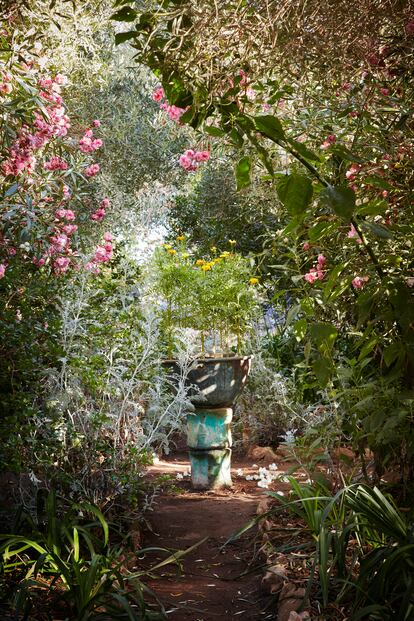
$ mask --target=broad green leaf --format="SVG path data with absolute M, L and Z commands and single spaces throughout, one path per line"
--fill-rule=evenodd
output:
M 312 182 L 308 177 L 294 173 L 290 175 L 288 175 L 277 184 L 277 191 L 279 198 L 292 216 L 296 216 L 304 213 L 312 200 L 313 192 Z
M 254 122 L 257 130 L 272 140 L 278 142 L 285 139 L 283 128 L 280 121 L 275 117 L 271 115 L 262 115 L 260 116 L 254 117 Z
M 225 136 L 226 132 L 222 129 L 214 126 L 205 125 L 204 128 L 204 132 L 212 136 L 221 137 Z
M 319 322 L 311 325 L 310 330 L 311 337 L 312 339 L 318 347 L 322 345 L 327 344 L 330 349 L 332 347 L 338 334 L 337 329 L 332 324 L 323 322 Z
M 310 161 L 314 161 L 319 162 L 321 161 L 319 156 L 307 147 L 304 143 L 298 142 L 292 139 L 288 139 L 289 144 L 298 152 L 301 156 Z
M 359 207 L 358 207 L 356 211 L 357 215 L 383 215 L 388 208 L 388 202 L 384 200 L 380 199 L 374 199 L 368 203 Z
M 126 31 L 128 32 L 123 32 L 115 34 L 115 45 L 119 45 L 123 43 L 128 40 L 135 38 L 137 36 L 137 32 L 135 31 Z
M 383 356 L 385 363 L 388 367 L 399 357 L 400 353 L 403 348 L 402 344 L 399 342 L 395 342 L 388 346 L 383 350 Z
M 384 239 L 393 239 L 393 233 L 386 227 L 378 223 L 369 222 L 365 221 L 361 223 L 361 227 L 367 231 L 371 233 L 377 237 Z
M 126 6 L 121 9 L 111 16 L 111 20 L 123 22 L 131 22 L 135 20 L 138 16 L 138 14 L 135 10 L 128 6 Z
M 319 383 L 322 387 L 326 386 L 331 376 L 332 372 L 332 368 L 331 361 L 327 358 L 323 356 L 319 356 L 314 360 L 312 364 L 312 368 L 313 372 L 317 379 Z
M 236 179 L 237 185 L 237 191 L 251 184 L 251 180 L 250 176 L 251 172 L 251 156 L 243 156 L 237 164 L 235 172 Z
M 305 319 L 299 319 L 293 326 L 293 331 L 295 335 L 296 340 L 299 342 L 305 337 L 307 330 L 307 320 Z
M 354 191 L 346 186 L 328 186 L 319 195 L 322 202 L 328 206 L 334 213 L 344 219 L 349 221 L 354 211 L 356 198 Z

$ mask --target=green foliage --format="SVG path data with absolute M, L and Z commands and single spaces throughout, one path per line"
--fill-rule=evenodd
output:
M 58 605 L 66 617 L 84 621 L 95 619 L 119 619 L 140 620 L 165 618 L 161 611 L 151 611 L 144 600 L 145 587 L 141 580 L 145 572 L 133 574 L 125 569 L 125 551 L 120 545 L 112 546 L 109 539 L 110 527 L 102 514 L 95 506 L 85 503 L 66 506 L 57 500 L 55 493 L 51 491 L 45 498 L 39 493 L 36 524 L 31 517 L 21 514 L 17 530 L 25 530 L 24 534 L 0 534 L 1 580 L 12 586 L 15 612 L 18 617 L 22 614 L 26 617 L 38 605 L 52 615 Z M 175 562 L 174 557 L 168 557 L 164 563 Z
M 219 338 L 219 347 L 221 351 L 228 351 L 230 340 L 232 336 L 237 338 L 237 351 L 240 351 L 242 337 L 246 334 L 258 312 L 258 299 L 255 289 L 258 280 L 252 276 L 252 267 L 249 260 L 232 251 L 221 252 L 212 246 L 209 259 L 195 259 L 187 250 L 184 241 L 184 236 L 180 236 L 177 248 L 167 244 L 155 251 L 153 262 L 153 274 L 154 282 L 152 286 L 154 293 L 160 296 L 165 306 L 162 315 L 162 323 L 168 342 L 169 356 L 173 351 L 173 336 L 175 328 L 190 328 L 199 332 L 201 336 L 201 349 L 204 354 L 205 334 L 212 333 L 214 338 L 213 351 L 216 346 L 216 339 Z M 229 240 L 230 248 L 236 246 L 236 240 Z
M 320 594 L 323 606 L 327 608 L 331 602 L 352 608 L 353 612 L 349 618 L 353 621 L 359 619 L 410 619 L 414 609 L 412 587 L 414 576 L 412 529 L 412 516 L 408 516 L 399 510 L 390 496 L 383 493 L 378 489 L 362 485 L 352 485 L 342 489 L 333 496 L 320 485 L 300 485 L 291 477 L 292 492 L 287 500 L 269 491 L 269 495 L 278 499 L 278 507 L 283 507 L 299 516 L 306 524 L 315 542 L 314 567 L 318 567 Z M 310 581 L 315 580 L 312 573 Z

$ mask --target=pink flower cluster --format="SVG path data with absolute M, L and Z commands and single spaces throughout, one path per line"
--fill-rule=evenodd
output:
M 320 254 L 317 259 L 315 266 L 310 269 L 309 273 L 305 274 L 305 279 L 308 283 L 313 284 L 317 280 L 323 280 L 325 275 L 324 267 L 326 263 L 326 259 L 324 255 Z
M 93 134 L 93 129 L 87 129 L 83 137 L 79 141 L 79 147 L 82 153 L 91 153 L 102 147 L 103 141 L 99 138 L 95 138 Z
M 94 176 L 100 171 L 100 167 L 99 164 L 95 163 L 93 164 L 92 164 L 85 169 L 84 173 L 86 177 L 90 178 Z
M 94 221 L 98 222 L 102 221 L 106 214 L 106 210 L 109 206 L 110 205 L 110 201 L 108 198 L 104 198 L 101 202 L 99 208 L 91 215 L 91 219 Z
M 181 155 L 179 159 L 179 163 L 185 170 L 190 171 L 188 172 L 197 170 L 199 163 L 208 161 L 210 158 L 210 153 L 208 150 L 200 151 L 194 151 L 193 149 L 185 150 L 185 153 Z
M 169 105 L 168 101 L 164 101 L 165 97 L 165 93 L 162 87 L 158 87 L 153 93 L 152 97 L 153 101 L 160 104 L 160 109 L 166 112 L 172 121 L 179 122 L 181 117 L 188 108 L 181 108 L 177 106 L 173 105 Z
M 56 211 L 55 215 L 58 220 L 62 220 L 62 219 L 66 220 L 71 221 L 75 220 L 75 214 L 72 210 L 60 208 Z
M 85 265 L 85 269 L 94 273 L 97 274 L 100 272 L 100 264 L 108 262 L 113 258 L 113 246 L 112 242 L 113 238 L 110 232 L 106 232 L 104 235 L 104 243 L 96 247 L 94 257 Z
M 35 111 L 35 119 L 33 124 L 36 131 L 31 132 L 28 126 L 23 126 L 19 135 L 12 146 L 9 152 L 9 156 L 2 165 L 2 170 L 5 175 L 11 175 L 16 176 L 25 171 L 29 174 L 33 174 L 36 163 L 36 159 L 34 153 L 45 145 L 55 136 L 65 136 L 70 126 L 69 118 L 65 113 L 65 109 L 61 104 L 61 97 L 59 103 L 54 102 L 45 108 L 43 112 Z M 58 74 L 55 78 L 55 82 L 50 78 L 42 78 L 41 84 L 48 84 L 60 88 L 59 84 L 65 77 Z M 56 168 L 50 168 L 51 171 Z
M 49 160 L 44 163 L 44 167 L 45 169 L 50 171 L 61 170 L 63 171 L 68 169 L 68 163 L 63 160 L 58 156 L 54 156 Z
M 40 96 L 44 99 L 52 103 L 57 105 L 61 105 L 63 101 L 61 94 L 61 86 L 66 83 L 66 77 L 60 74 L 59 74 L 53 79 L 50 77 L 44 77 L 39 80 L 39 85 L 42 90 L 40 92 Z
M 4 277 L 7 265 L 3 263 L 1 263 L 0 266 L 0 279 Z

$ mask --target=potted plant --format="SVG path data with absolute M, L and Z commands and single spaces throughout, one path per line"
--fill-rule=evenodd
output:
M 167 357 L 163 364 L 171 371 L 179 372 L 178 363 L 174 358 L 174 337 L 178 329 L 193 329 L 199 335 L 198 348 L 194 355 L 194 362 L 187 377 L 191 397 L 196 412 L 188 415 L 188 440 L 192 470 L 192 480 L 194 488 L 207 488 L 231 485 L 230 471 L 231 439 L 230 425 L 234 401 L 242 390 L 249 374 L 252 357 L 243 355 L 243 339 L 252 328 L 259 311 L 258 279 L 252 275 L 252 262 L 235 251 L 235 240 L 229 240 L 229 249 L 222 252 L 212 246 L 210 256 L 202 258 L 194 256 L 186 247 L 184 236 L 180 236 L 175 244 L 166 244 L 156 249 L 153 260 L 154 274 L 154 292 L 162 298 L 161 326 Z

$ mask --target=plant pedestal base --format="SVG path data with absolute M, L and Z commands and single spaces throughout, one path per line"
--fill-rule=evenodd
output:
M 218 489 L 232 486 L 231 473 L 231 448 L 224 449 L 215 449 L 199 451 L 191 450 L 189 452 L 191 467 L 192 488 L 199 490 Z
M 187 438 L 191 467 L 192 484 L 194 489 L 217 489 L 231 486 L 231 447 L 232 443 L 231 432 L 232 408 L 213 408 L 202 407 L 196 408 L 195 412 L 187 415 Z

